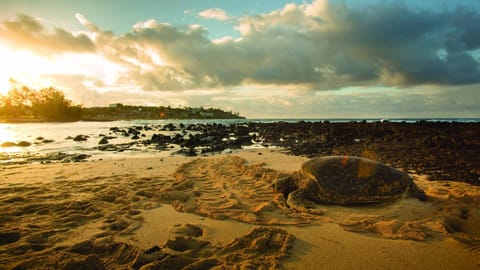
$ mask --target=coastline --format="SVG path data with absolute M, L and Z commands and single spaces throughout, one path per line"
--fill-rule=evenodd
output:
M 64 162 L 120 156 L 157 154 L 167 156 L 172 153 L 183 155 L 200 156 L 238 149 L 283 147 L 291 154 L 308 157 L 331 155 L 349 155 L 365 157 L 400 168 L 411 173 L 426 174 L 437 180 L 465 181 L 480 186 L 480 161 L 477 156 L 480 149 L 480 122 L 436 122 L 420 121 L 412 123 L 400 122 L 329 122 L 325 121 L 311 122 L 301 121 L 295 122 L 279 121 L 205 120 L 180 120 L 176 121 L 136 121 L 49 123 L 0 125 L 0 134 L 5 135 L 1 138 L 0 159 L 4 162 L 26 163 L 33 162 Z
M 445 269 L 449 268 L 477 269 L 480 264 L 480 231 L 477 226 L 480 221 L 480 188 L 465 183 L 445 181 L 428 181 L 424 175 L 414 175 L 415 182 L 430 196 L 426 204 L 408 197 L 391 204 L 369 207 L 318 206 L 325 214 L 317 216 L 293 213 L 260 200 L 276 194 L 257 185 L 264 180 L 266 185 L 276 173 L 296 171 L 307 158 L 285 154 L 285 149 L 262 149 L 236 150 L 229 154 L 195 157 L 174 156 L 141 158 L 125 158 L 69 163 L 2 165 L 0 171 L 1 182 L 2 240 L 0 251 L 0 259 L 7 270 L 14 267 L 75 269 L 75 264 L 90 267 L 122 268 L 152 264 L 162 257 L 165 263 L 189 264 L 204 265 L 219 263 L 228 266 L 252 265 L 257 267 L 317 269 L 321 267 L 335 269 L 367 268 L 372 269 Z M 188 203 L 182 199 L 191 190 L 179 182 L 185 174 L 190 174 L 206 185 L 193 188 L 200 200 L 197 205 Z M 230 185 L 238 176 L 243 183 L 241 191 Z M 269 236 L 279 240 L 265 246 L 260 245 L 264 238 Z M 239 201 L 238 192 L 253 195 Z M 211 202 L 221 198 L 227 200 L 218 204 Z M 259 205 L 244 208 L 251 201 Z
M 444 118 L 392 118 L 388 119 L 384 118 L 247 118 L 243 117 L 233 118 L 164 118 L 154 119 L 136 118 L 104 119 L 86 118 L 71 120 L 57 120 L 59 121 L 36 118 L 10 118 L 0 117 L 0 123 L 5 124 L 28 123 L 72 123 L 81 121 L 88 122 L 103 122 L 126 121 L 160 121 L 195 120 L 203 121 L 206 120 L 242 120 L 246 122 L 286 122 L 290 123 L 295 122 L 329 122 L 333 123 L 352 122 L 362 122 L 364 121 L 369 123 L 376 122 L 406 123 L 425 122 L 447 122 L 470 123 L 480 122 L 480 118 L 474 118 L 470 117 L 464 118 L 460 117 Z

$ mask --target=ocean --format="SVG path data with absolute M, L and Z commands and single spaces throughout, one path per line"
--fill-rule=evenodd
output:
M 0 146 L 0 162 L 20 162 L 32 156 L 39 156 L 51 153 L 60 153 L 74 154 L 83 153 L 91 156 L 91 159 L 99 159 L 126 156 L 167 155 L 178 148 L 172 147 L 170 151 L 161 151 L 146 147 L 130 148 L 129 151 L 116 152 L 99 151 L 98 144 L 103 135 L 112 135 L 109 128 L 116 127 L 126 129 L 136 126 L 143 126 L 160 127 L 171 123 L 176 126 L 202 123 L 209 124 L 217 123 L 226 125 L 253 122 L 267 123 L 282 122 L 293 122 L 304 121 L 313 122 L 328 121 L 332 123 L 358 121 L 376 122 L 385 120 L 371 118 L 373 119 L 249 119 L 193 120 L 144 120 L 97 122 L 87 122 L 83 121 L 63 123 L 0 123 L 0 145 L 6 145 L 10 142 L 15 143 L 23 141 L 32 144 L 28 146 Z M 418 121 L 467 122 L 480 122 L 480 118 L 460 118 L 410 119 L 388 119 L 389 122 L 403 122 L 412 123 Z M 131 143 L 130 137 L 114 136 L 117 137 L 108 141 L 113 144 Z M 143 131 L 144 139 L 149 139 L 155 133 L 159 133 L 157 129 Z M 71 139 L 79 135 L 89 136 L 86 141 L 75 141 Z M 163 135 L 172 135 L 165 131 Z M 251 147 L 261 147 L 255 144 Z

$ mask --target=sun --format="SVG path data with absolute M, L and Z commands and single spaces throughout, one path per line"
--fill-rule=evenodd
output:
M 10 88 L 11 81 L 12 79 L 21 84 L 36 88 L 48 86 L 50 82 L 42 75 L 55 72 L 62 69 L 55 63 L 55 59 L 43 56 L 37 55 L 29 51 L 23 50 L 15 50 L 0 44 L 0 59 L 2 59 L 2 63 L 0 66 L 0 94 L 5 95 Z
M 57 82 L 55 78 L 59 75 L 76 75 L 83 78 L 89 78 L 90 82 L 94 78 L 106 83 L 115 82 L 121 74 L 125 72 L 125 68 L 115 63 L 110 61 L 101 55 L 88 53 L 62 53 L 51 55 L 41 55 L 25 50 L 12 49 L 1 43 L 0 44 L 0 94 L 5 95 L 10 88 L 10 81 L 13 79 L 20 84 L 28 86 L 36 89 L 59 85 L 51 85 Z M 161 59 L 156 60 L 161 62 Z

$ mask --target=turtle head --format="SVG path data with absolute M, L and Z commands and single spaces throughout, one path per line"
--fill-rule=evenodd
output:
M 291 175 L 284 175 L 279 177 L 276 181 L 272 182 L 272 187 L 275 191 L 280 192 L 284 195 L 286 199 L 290 193 L 298 188 L 297 182 L 295 176 Z

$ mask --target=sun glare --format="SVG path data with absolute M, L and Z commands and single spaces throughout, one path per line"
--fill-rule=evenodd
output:
M 0 45 L 0 59 L 2 59 L 2 64 L 0 67 L 0 93 L 5 94 L 7 93 L 10 87 L 10 79 L 13 79 L 23 84 L 35 87 L 39 86 L 42 87 L 48 84 L 48 80 L 45 80 L 40 77 L 41 74 L 51 69 L 51 61 L 44 57 L 39 56 L 27 51 L 17 51 Z
M 7 51 L 8 50 L 0 45 L 0 59 L 2 59 L 2 65 L 0 65 L 0 94 L 4 95 L 8 92 L 9 86 L 9 80 L 11 76 L 10 71 L 9 73 L 8 63 L 11 62 L 11 58 L 10 60 L 11 54 Z
M 6 142 L 8 141 L 15 142 L 15 135 L 10 129 L 8 124 L 4 124 L 0 123 L 0 143 Z M 4 148 L 0 150 L 2 151 L 0 152 L 8 152 L 9 148 Z
M 10 79 L 13 79 L 21 84 L 27 85 L 34 88 L 39 88 L 52 86 L 52 78 L 54 79 L 56 75 L 82 75 L 86 77 L 92 77 L 108 83 L 114 82 L 122 71 L 121 67 L 99 55 L 89 54 L 84 54 L 66 53 L 53 56 L 41 56 L 25 50 L 15 50 L 0 44 L 0 58 L 3 62 L 0 66 L 0 94 L 6 94 L 10 87 Z

